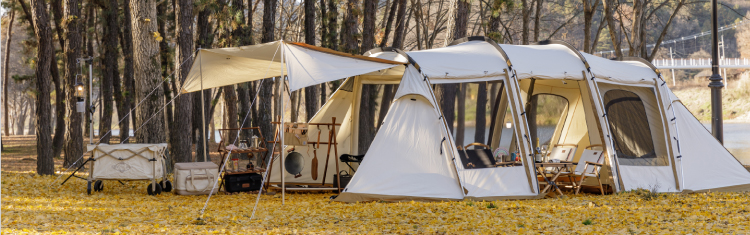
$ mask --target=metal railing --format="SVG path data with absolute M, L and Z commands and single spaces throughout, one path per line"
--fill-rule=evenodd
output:
M 712 60 L 710 58 L 706 59 L 700 58 L 698 59 L 689 58 L 685 59 L 657 59 L 652 62 L 654 66 L 660 69 L 711 69 L 711 64 Z M 750 69 L 750 59 L 746 58 L 725 58 L 719 60 L 719 64 L 720 68 L 731 69 Z

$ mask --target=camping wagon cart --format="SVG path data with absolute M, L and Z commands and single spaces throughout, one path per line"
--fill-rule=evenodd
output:
M 105 144 L 93 145 L 87 145 L 87 151 L 92 153 L 91 157 L 81 165 L 91 162 L 89 170 L 89 175 L 87 179 L 87 193 L 91 195 L 92 191 L 103 191 L 103 180 L 150 180 L 146 191 L 150 195 L 154 195 L 171 191 L 172 187 L 171 183 L 166 176 L 166 164 L 167 160 L 165 152 L 167 147 L 166 143 L 158 144 L 125 144 L 109 145 Z M 162 180 L 158 184 L 157 180 Z

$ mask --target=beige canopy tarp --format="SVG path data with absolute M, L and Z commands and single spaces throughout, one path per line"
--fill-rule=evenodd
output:
M 405 63 L 382 59 L 348 54 L 305 44 L 279 41 L 262 44 L 238 47 L 211 49 L 203 49 L 198 52 L 187 78 L 181 90 L 184 93 L 252 81 L 284 75 L 288 75 L 289 89 L 294 90 L 326 82 L 394 67 Z M 281 65 L 282 57 L 285 64 Z

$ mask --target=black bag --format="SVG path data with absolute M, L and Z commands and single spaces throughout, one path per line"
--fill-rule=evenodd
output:
M 339 188 L 343 189 L 346 188 L 346 187 L 351 180 L 353 176 L 349 174 L 349 173 L 345 171 L 342 171 L 338 173 L 340 174 L 334 174 L 333 182 L 333 186 L 336 187 L 338 186 L 338 178 L 340 178 L 342 183 L 341 187 Z
M 262 175 L 255 173 L 248 173 L 246 174 L 230 174 L 225 175 L 224 180 L 224 188 L 226 192 L 246 192 L 259 190 L 261 187 Z

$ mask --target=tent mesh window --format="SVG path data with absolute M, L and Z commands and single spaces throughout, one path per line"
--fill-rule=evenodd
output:
M 528 119 L 530 134 L 534 146 L 549 145 L 555 132 L 557 126 L 560 122 L 565 120 L 563 117 L 567 115 L 568 105 L 568 100 L 562 96 L 550 94 L 536 94 L 531 97 Z
M 509 101 L 506 93 L 502 86 L 498 92 L 497 107 L 495 119 L 493 121 L 495 125 L 490 134 L 492 138 L 489 144 L 492 148 L 493 152 L 497 154 L 496 158 L 496 162 L 510 162 L 514 160 L 511 153 L 518 152 L 516 136 L 514 132 L 516 127 L 513 123 Z M 519 165 L 507 165 L 504 167 L 521 166 Z
M 642 99 L 636 94 L 629 91 L 615 89 L 605 93 L 604 98 L 605 108 L 613 138 L 615 150 L 618 158 L 631 159 L 640 159 L 644 161 L 654 160 L 657 156 L 655 152 L 654 143 L 645 108 Z

